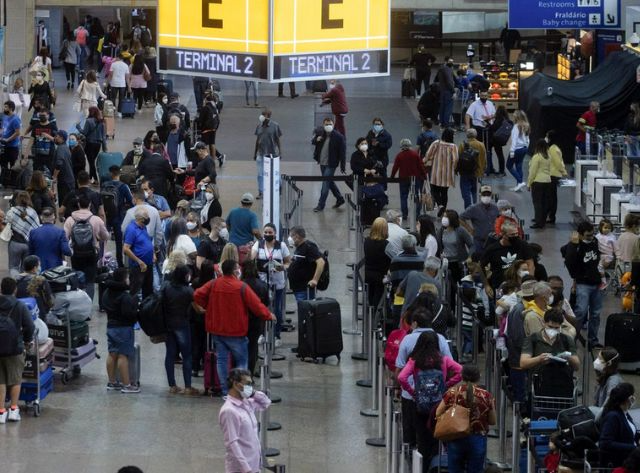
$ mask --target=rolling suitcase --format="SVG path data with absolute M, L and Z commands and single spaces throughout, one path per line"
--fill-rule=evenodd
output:
M 129 96 L 125 96 L 120 101 L 120 112 L 123 118 L 134 118 L 136 109 L 136 104 L 134 99 Z
M 87 322 L 75 322 L 71 321 L 69 326 L 71 330 L 71 349 L 86 345 L 90 341 L 89 334 L 89 327 Z M 68 327 L 65 323 L 64 325 L 48 325 L 49 332 L 49 336 L 53 339 L 55 347 L 65 349 L 69 347 L 68 336 Z
M 48 338 L 46 342 L 38 345 L 38 349 L 40 362 L 39 368 L 36 372 L 36 367 L 38 358 L 35 353 L 31 353 L 27 352 L 25 359 L 25 365 L 23 371 L 23 378 L 36 378 L 36 373 L 42 373 L 51 366 L 53 356 L 54 344 L 52 339 Z
M 361 205 L 361 224 L 365 226 L 371 226 L 376 218 L 380 217 L 381 210 L 382 210 L 377 199 L 369 198 L 363 198 Z
M 105 116 L 104 119 L 105 130 L 105 134 L 107 139 L 115 139 L 116 127 L 115 122 L 115 118 L 112 116 Z
M 339 363 L 343 345 L 340 306 L 336 300 L 331 298 L 318 298 L 314 300 L 298 301 L 298 351 L 297 356 L 302 359 L 309 358 L 315 359 L 320 358 L 325 362 L 327 357 L 336 356 Z
M 100 183 L 111 180 L 111 176 L 109 168 L 114 165 L 121 166 L 123 161 L 123 154 L 120 152 L 100 152 L 97 157 L 96 162 L 96 167 Z
M 71 349 L 71 359 L 69 364 L 69 354 L 66 349 L 62 350 L 54 349 L 54 355 L 53 362 L 54 366 L 63 368 L 71 366 L 74 370 L 83 367 L 93 360 L 97 358 L 96 341 L 90 338 L 86 344 Z
M 140 346 L 137 342 L 134 345 L 134 355 L 128 358 L 128 362 L 130 384 L 138 386 L 140 385 Z M 116 366 L 116 381 L 121 382 L 120 378 L 119 371 Z
M 415 85 L 413 80 L 409 79 L 403 79 L 401 84 L 402 92 L 402 97 L 406 97 L 415 98 Z
M 222 386 L 217 373 L 217 359 L 212 339 L 208 333 L 207 336 L 207 350 L 204 355 L 204 392 L 213 395 L 220 395 L 222 391 Z M 232 369 L 232 361 L 230 356 L 229 361 L 228 369 Z
M 615 348 L 619 352 L 620 358 L 619 369 L 622 371 L 636 371 L 640 370 L 640 345 L 637 343 L 640 338 L 640 315 L 629 313 L 616 313 L 608 316 L 605 329 L 605 346 L 610 346 Z

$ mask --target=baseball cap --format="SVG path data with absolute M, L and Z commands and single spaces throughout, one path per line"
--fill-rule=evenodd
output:
M 504 199 L 500 199 L 497 203 L 497 206 L 499 209 L 512 208 L 512 206 L 508 200 Z
M 64 130 L 61 129 L 56 132 L 56 136 L 60 136 L 64 141 L 67 141 L 68 137 L 68 133 Z
M 207 145 L 204 143 L 200 141 L 197 141 L 191 149 L 192 151 L 203 149 L 207 149 Z
M 140 137 L 136 137 L 135 139 L 134 137 L 133 144 L 136 145 L 142 145 L 143 143 L 143 139 Z
M 241 203 L 246 204 L 252 204 L 254 201 L 254 197 L 251 193 L 247 192 L 248 193 L 243 194 L 241 199 Z
M 483 185 L 482 187 L 481 185 L 480 192 L 481 194 L 486 193 L 492 193 L 492 189 L 491 186 L 487 185 Z
M 517 292 L 517 295 L 521 297 L 533 297 L 534 293 L 533 292 L 534 287 L 537 282 L 538 281 L 531 279 L 533 280 L 529 280 L 522 283 L 520 291 Z

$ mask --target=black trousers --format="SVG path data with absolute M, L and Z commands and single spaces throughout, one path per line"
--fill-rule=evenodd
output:
M 293 98 L 294 95 L 296 95 L 295 82 L 288 82 L 288 84 L 290 92 L 290 96 Z M 284 82 L 283 84 L 282 82 L 278 84 L 278 96 L 284 96 L 283 94 L 283 90 Z
M 403 443 L 409 443 L 411 447 L 417 447 L 419 452 L 423 455 L 423 473 L 428 473 L 432 457 L 436 454 L 438 444 L 427 424 L 429 416 L 417 412 L 415 402 L 402 397 L 401 402 L 403 430 Z
M 75 79 L 75 73 L 76 65 L 72 63 L 70 63 L 64 62 L 65 75 L 66 77 L 67 82 L 70 82 L 72 86 L 73 86 Z
M 96 167 L 96 161 L 97 157 L 100 152 L 103 143 L 95 142 L 91 142 L 87 141 L 85 148 L 85 152 L 89 166 L 89 173 L 91 178 L 98 180 L 97 172 Z
M 139 266 L 130 266 L 130 293 L 135 297 L 140 289 L 142 292 L 142 298 L 144 299 L 153 292 L 153 264 L 148 264 L 145 272 L 141 271 Z
M 427 69 L 416 69 L 416 92 L 419 97 L 421 94 L 422 86 L 424 83 L 424 87 L 425 93 L 429 88 L 431 73 L 431 69 L 429 68 Z
M 548 213 L 549 207 L 551 189 L 552 183 L 544 183 L 534 182 L 531 186 L 531 193 L 534 209 L 534 220 L 537 225 L 544 227 Z
M 438 206 L 442 206 L 447 209 L 448 199 L 448 187 L 444 187 L 438 186 L 431 184 L 431 193 L 433 198 L 435 202 Z
M 557 196 L 560 177 L 551 177 L 552 182 L 549 186 L 548 213 L 548 220 L 551 222 L 555 222 L 558 202 L 558 198 Z

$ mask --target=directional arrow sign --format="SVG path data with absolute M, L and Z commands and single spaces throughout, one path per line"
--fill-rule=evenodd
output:
M 579 29 L 583 28 L 596 29 L 619 29 L 621 23 L 620 0 L 509 0 L 509 27 L 516 29 Z

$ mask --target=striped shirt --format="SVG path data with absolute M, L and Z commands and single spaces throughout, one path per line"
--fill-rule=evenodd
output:
M 455 187 L 455 170 L 458 159 L 458 147 L 453 143 L 448 143 L 438 140 L 430 146 L 426 156 L 427 162 L 432 161 L 432 166 L 430 176 L 430 184 L 443 187 Z
M 10 224 L 13 234 L 12 239 L 21 240 L 28 242 L 30 230 L 40 227 L 40 222 L 37 213 L 34 209 L 30 207 L 14 206 L 8 210 L 5 218 L 5 222 Z

